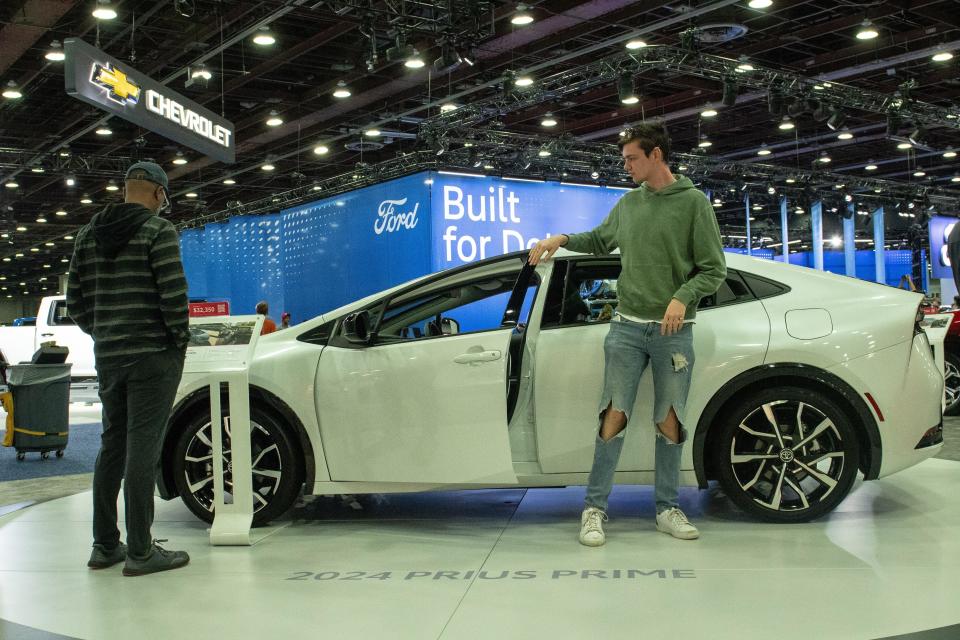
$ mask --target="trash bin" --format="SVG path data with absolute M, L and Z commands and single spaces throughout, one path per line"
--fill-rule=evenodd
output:
M 21 364 L 7 366 L 7 381 L 13 397 L 13 445 L 16 449 L 17 459 L 23 460 L 26 452 L 39 452 L 44 460 L 51 451 L 55 451 L 57 457 L 62 457 L 68 441 L 70 381 L 71 364 Z

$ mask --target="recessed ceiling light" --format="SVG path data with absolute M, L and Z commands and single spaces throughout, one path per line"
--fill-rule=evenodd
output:
M 261 26 L 252 41 L 257 45 L 264 46 L 275 45 L 276 39 L 267 26 Z
M 631 38 L 625 45 L 627 49 L 631 50 L 635 50 L 643 48 L 647 46 L 647 44 L 644 40 L 637 38 Z

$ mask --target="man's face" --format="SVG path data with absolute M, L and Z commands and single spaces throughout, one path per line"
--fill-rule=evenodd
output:
M 648 157 L 638 142 L 632 141 L 623 146 L 621 153 L 623 158 L 625 171 L 630 174 L 632 178 L 638 185 L 646 181 L 652 173 L 661 157 L 660 148 L 655 146 Z

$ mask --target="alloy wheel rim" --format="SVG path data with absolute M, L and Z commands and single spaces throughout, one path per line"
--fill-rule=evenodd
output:
M 257 422 L 250 420 L 251 462 L 254 510 L 255 514 L 267 506 L 279 489 L 283 470 L 279 447 L 269 431 Z M 211 513 L 214 509 L 213 450 L 211 424 L 207 421 L 193 436 L 188 443 L 184 457 L 184 475 L 188 489 L 198 503 Z M 230 416 L 225 416 L 223 420 L 223 453 L 221 462 L 223 466 L 225 498 L 227 503 L 232 502 L 233 483 L 231 447 L 231 431 Z
M 948 359 L 945 363 L 945 371 L 944 380 L 946 399 L 946 404 L 948 407 L 954 404 L 960 395 L 960 370 L 951 362 Z
M 729 455 L 734 477 L 740 488 L 756 503 L 768 509 L 795 512 L 807 510 L 826 499 L 838 485 L 846 464 L 842 436 L 834 423 L 823 411 L 808 403 L 791 400 L 780 400 L 766 403 L 750 412 L 738 425 L 731 443 Z

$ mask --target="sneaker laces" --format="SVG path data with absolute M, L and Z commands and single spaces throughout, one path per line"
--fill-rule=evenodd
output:
M 601 523 L 608 520 L 606 513 L 598 509 L 593 509 L 588 512 L 585 526 L 588 532 L 598 531 L 602 531 Z
M 683 512 L 678 508 L 673 508 L 668 512 L 667 517 L 674 527 L 689 526 L 690 525 L 689 521 Z

